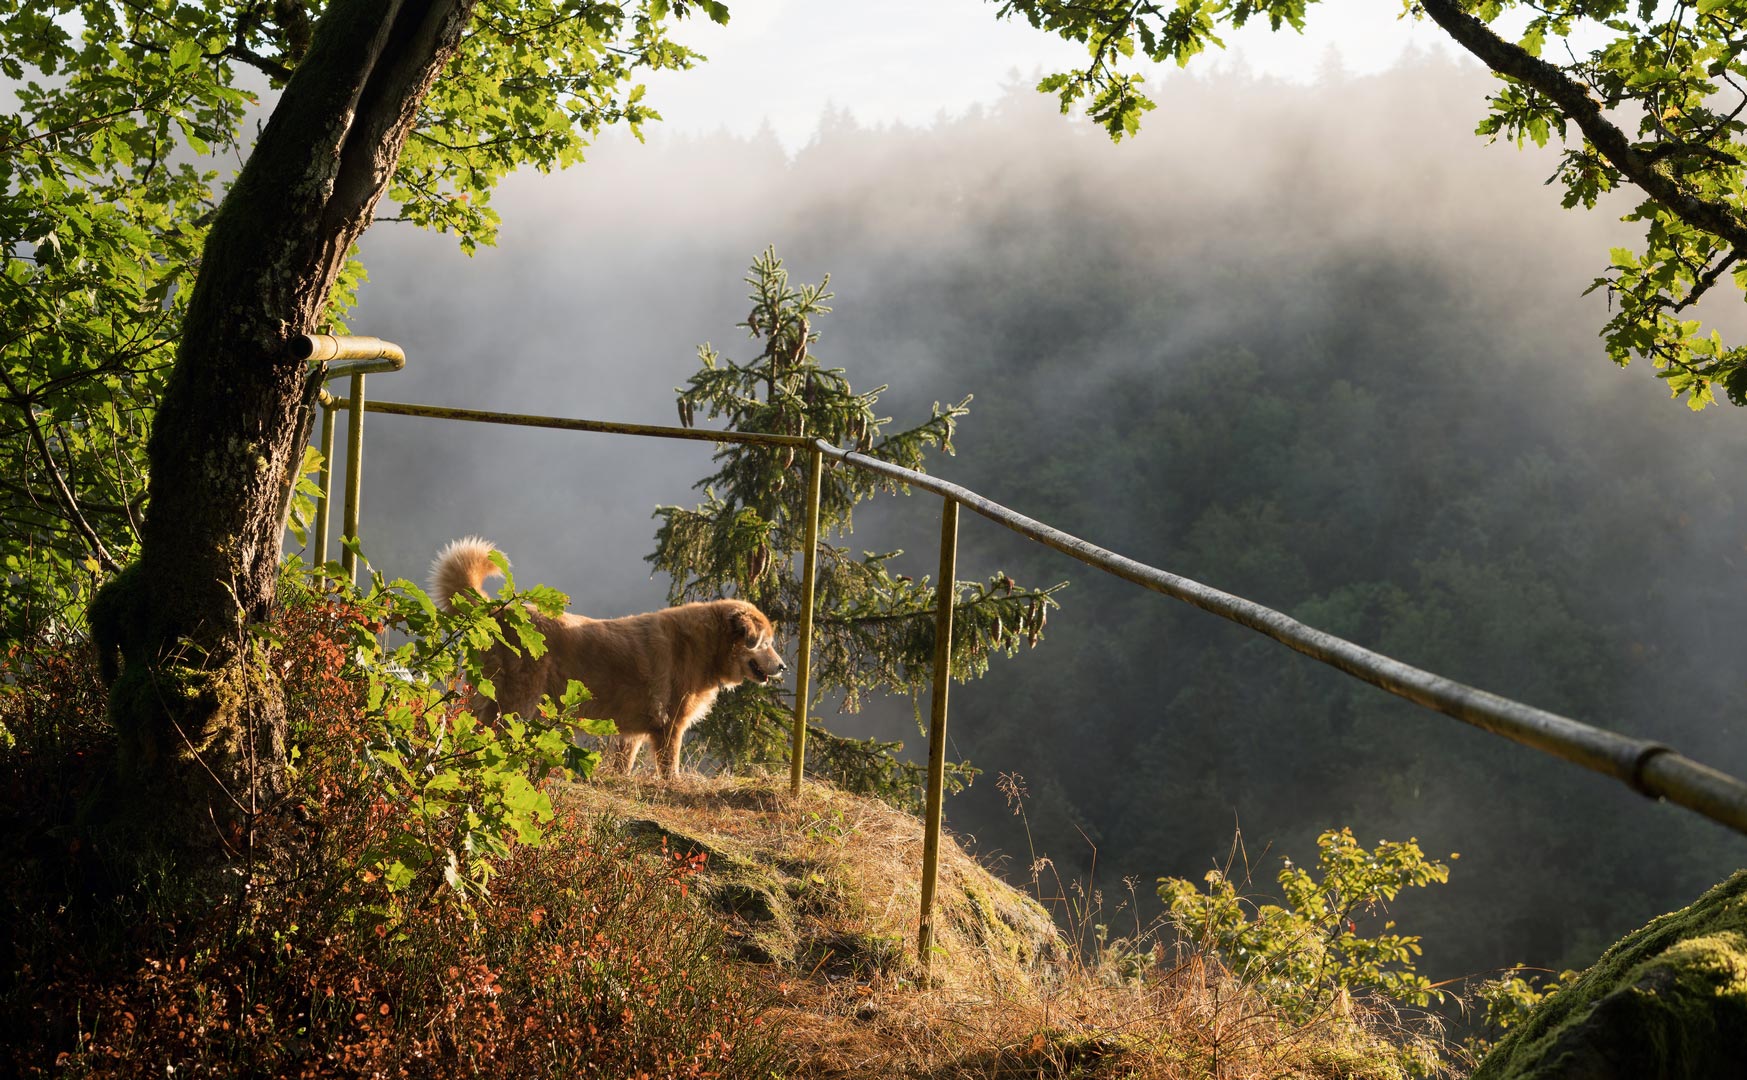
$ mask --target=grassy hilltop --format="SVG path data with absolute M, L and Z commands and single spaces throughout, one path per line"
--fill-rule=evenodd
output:
M 315 607 L 312 625 L 292 623 L 280 660 L 303 713 L 294 803 L 262 814 L 239 859 L 216 883 L 184 868 L 139 865 L 127 838 L 143 824 L 121 812 L 104 763 L 117 751 L 90 649 L 76 643 L 13 649 L 0 675 L 0 840 L 4 978 L 0 983 L 0 1076 L 494 1077 L 1393 1077 L 1401 1074 L 1387 1018 L 1338 1009 L 1312 1024 L 1291 1023 L 1212 959 L 1150 938 L 1117 941 L 1090 925 L 1099 902 L 1072 885 L 1041 890 L 1074 913 L 1081 940 L 1069 940 L 1043 903 L 1005 883 L 948 837 L 942 847 L 935 956 L 926 975 L 914 953 L 923 823 L 888 804 L 810 782 L 795 800 L 783 777 L 547 780 L 552 815 L 539 842 L 510 840 L 485 873 L 434 864 L 389 888 L 412 833 L 447 820 L 418 812 L 441 788 L 393 796 L 379 760 L 411 761 L 416 744 L 360 717 L 360 688 L 344 678 L 346 610 Z M 453 818 L 475 844 L 488 791 L 459 780 Z M 453 718 L 433 748 L 460 753 Z

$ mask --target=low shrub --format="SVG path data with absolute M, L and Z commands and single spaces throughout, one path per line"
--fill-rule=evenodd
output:
M 1205 891 L 1184 878 L 1159 878 L 1158 892 L 1181 939 L 1218 959 L 1239 981 L 1276 1006 L 1284 1020 L 1303 1029 L 1337 1029 L 1362 1024 L 1372 1030 L 1388 1030 L 1396 1049 L 1396 1066 L 1408 1076 L 1440 1075 L 1452 1071 L 1441 1021 L 1428 1007 L 1452 999 L 1449 992 L 1416 971 L 1420 937 L 1402 933 L 1388 914 L 1388 905 L 1404 889 L 1448 882 L 1449 866 L 1427 858 L 1416 841 L 1384 841 L 1368 850 L 1345 827 L 1320 834 L 1315 868 L 1299 867 L 1286 859 L 1277 879 L 1286 904 L 1260 903 L 1240 891 L 1248 882 L 1218 869 L 1205 874 Z
M 410 586 L 378 584 L 371 592 L 290 587 L 268 634 L 293 717 L 295 798 L 261 815 L 233 886 L 192 916 L 171 867 L 155 877 L 103 875 L 112 842 L 83 810 L 100 801 L 109 733 L 90 655 L 73 640 L 14 649 L 0 663 L 0 721 L 13 739 L 0 753 L 0 854 L 17 869 L 0 887 L 6 970 L 0 989 L 0 1073 L 25 1076 L 520 1077 L 766 1076 L 774 1039 L 759 1021 L 763 994 L 726 961 L 719 930 L 689 894 L 696 861 L 629 849 L 606 820 L 555 817 L 543 783 L 567 753 L 560 714 L 482 725 L 464 709 L 459 683 L 479 645 L 505 637 L 531 648 L 521 601 L 444 616 Z M 391 652 L 377 634 L 396 625 L 419 635 Z

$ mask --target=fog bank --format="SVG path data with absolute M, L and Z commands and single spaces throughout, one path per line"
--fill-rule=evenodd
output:
M 1640 367 L 1613 369 L 1599 347 L 1606 297 L 1580 295 L 1631 232 L 1611 214 L 1560 211 L 1551 154 L 1488 145 L 1471 134 L 1490 80 L 1456 65 L 1432 60 L 1381 76 L 1297 88 L 1236 76 L 1172 82 L 1140 138 L 1118 146 L 1019 85 L 994 106 L 922 128 L 864 128 L 838 113 L 792 159 L 772 137 L 608 139 L 572 174 L 513 178 L 496 200 L 505 222 L 499 247 L 467 260 L 448 239 L 379 225 L 363 246 L 371 277 L 351 326 L 406 346 L 408 370 L 369 380 L 375 398 L 666 424 L 702 341 L 744 360 L 745 265 L 773 243 L 798 280 L 830 275 L 837 298 L 818 353 L 862 387 L 891 383 L 886 403 L 900 419 L 973 391 L 977 402 L 940 474 L 1123 553 L 1283 606 L 1341 614 L 1332 586 L 1398 560 L 1397 578 L 1477 604 L 1451 558 L 1524 567 L 1470 632 L 1456 615 L 1418 635 L 1399 617 L 1386 633 L 1451 649 L 1456 676 L 1609 726 L 1652 734 L 1729 769 L 1747 767 L 1738 730 L 1746 686 L 1733 667 L 1747 595 L 1740 572 L 1747 532 L 1738 477 L 1747 421 L 1727 405 L 1691 416 Z M 1250 651 L 1241 633 L 1028 547 L 979 522 L 966 524 L 963 578 L 1008 565 L 1036 580 L 1074 579 L 1044 646 L 955 697 L 954 753 L 1031 778 L 1036 836 L 1063 864 L 1086 863 L 1080 831 L 1101 839 L 1099 876 L 1198 875 L 1228 844 L 1234 815 L 1253 841 L 1277 840 L 1298 859 L 1317 829 L 1351 821 L 1365 838 L 1419 834 L 1433 854 L 1463 850 L 1447 907 L 1422 914 L 1454 963 L 1571 962 L 1727 872 L 1741 845 L 1551 762 L 1445 726 L 1449 721 L 1352 698 L 1275 646 Z M 708 445 L 374 417 L 367 422 L 363 538 L 377 567 L 416 580 L 441 542 L 479 532 L 508 550 L 522 580 L 563 588 L 580 611 L 607 617 L 660 605 L 667 585 L 647 574 L 657 504 L 695 502 Z M 1260 402 L 1269 388 L 1354 384 L 1352 395 L 1330 397 L 1323 431 L 1276 444 L 1267 409 L 1205 419 L 1257 454 L 1252 475 L 1290 468 L 1340 480 L 1320 508 L 1295 507 L 1290 483 L 1248 510 L 1242 481 L 1196 495 L 1207 470 L 1161 453 L 1178 400 L 1216 401 L 1227 377 L 1234 397 Z M 1337 774 L 1290 745 L 1323 724 L 1364 735 L 1354 753 L 1409 754 L 1428 744 L 1466 764 Z M 1537 679 L 1536 655 L 1591 633 L 1640 649 L 1630 677 Z M 851 542 L 869 550 L 909 545 L 929 572 L 934 499 L 870 514 Z M 981 782 L 947 811 L 989 849 L 1026 850 L 989 783 Z M 1524 598 L 1545 578 L 1569 629 L 1512 646 L 1509 629 L 1547 606 Z M 1185 695 L 1210 647 L 1243 661 L 1230 693 Z M 1617 827 L 1685 869 L 1610 862 Z M 1350 541 L 1293 530 L 1260 544 L 1271 514 L 1356 530 Z M 907 711 L 844 719 L 846 732 L 906 735 Z M 1506 830 L 1518 791 L 1556 792 L 1573 820 L 1550 823 L 1533 797 Z M 1417 403 L 1387 444 L 1358 437 L 1399 399 Z M 1455 464 L 1428 490 L 1414 472 L 1419 444 Z M 1221 787 L 1194 789 L 1196 755 L 1218 751 Z M 1301 573 L 1278 564 L 1301 544 L 1334 553 Z M 1569 915 L 1564 889 L 1609 890 Z M 1557 567 L 1577 565 L 1594 580 L 1564 581 Z M 1206 506 L 1231 508 L 1226 532 Z

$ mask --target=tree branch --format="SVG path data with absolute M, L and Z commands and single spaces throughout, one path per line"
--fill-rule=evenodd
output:
M 131 507 L 124 505 L 87 499 L 81 503 L 81 508 L 93 514 L 108 515 L 130 515 L 133 511 Z M 31 500 L 35 506 L 36 492 L 26 485 L 4 478 L 0 478 L 0 492 L 6 492 Z
M 243 62 L 282 84 L 288 81 L 293 70 L 286 65 L 249 48 L 240 41 L 236 41 L 211 56 L 235 59 Z
M 340 165 L 323 219 L 330 224 L 352 221 L 370 212 L 389 181 L 428 85 L 436 79 L 443 62 L 451 55 L 472 11 L 472 0 L 435 0 L 425 3 L 407 3 L 395 13 L 382 48 L 359 92 L 355 118 L 341 147 Z
M 1697 276 L 1693 287 L 1686 297 L 1672 308 L 1673 313 L 1679 313 L 1698 301 L 1740 257 L 1742 251 L 1738 249 L 1731 252 L 1702 275 Z
M 45 437 L 28 401 L 7 374 L 0 370 L 0 380 L 14 397 L 24 402 L 21 412 L 32 440 L 45 465 L 46 471 L 70 521 L 86 540 L 96 558 L 111 572 L 119 571 L 119 565 L 107 551 L 96 532 L 85 518 L 53 458 Z
M 1583 85 L 1554 65 L 1497 36 L 1485 23 L 1461 10 L 1457 0 L 1420 0 L 1422 10 L 1459 44 L 1494 71 L 1532 89 L 1554 102 L 1606 159 L 1626 177 L 1683 222 L 1725 239 L 1732 248 L 1747 248 L 1747 223 L 1727 201 L 1697 197 L 1656 164 L 1651 155 L 1637 150 L 1625 133 L 1605 116 L 1602 106 Z
M 20 137 L 0 143 L 0 151 L 10 154 L 29 144 L 50 139 L 89 127 L 101 125 L 136 112 L 147 111 L 168 95 L 160 95 L 156 98 L 133 104 L 126 108 L 118 109 L 96 116 L 79 119 L 59 128 L 51 129 L 27 136 L 21 133 L 28 128 L 20 127 Z M 33 125 L 40 118 L 32 118 Z
M 449 151 L 459 153 L 475 150 L 492 149 L 498 146 L 525 143 L 538 143 L 553 137 L 542 135 L 506 136 L 470 144 L 453 144 L 445 142 L 416 129 L 411 132 L 411 137 L 423 143 Z

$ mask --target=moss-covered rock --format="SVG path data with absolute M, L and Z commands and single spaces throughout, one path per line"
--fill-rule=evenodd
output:
M 851 931 L 837 931 L 818 933 L 802 942 L 796 958 L 800 965 L 809 971 L 860 979 L 868 979 L 897 973 L 905 964 L 905 943 L 899 936 Z
M 721 839 L 648 817 L 622 821 L 619 832 L 624 836 L 683 857 L 702 854 L 706 859 L 697 884 L 712 910 L 728 917 L 726 928 L 731 945 L 740 957 L 759 963 L 792 963 L 800 944 L 786 882 Z
M 1547 1000 L 1491 1052 L 1473 1075 L 1473 1080 L 1693 1080 L 1747 1076 L 1747 871 L 1740 871 L 1686 908 L 1658 918 L 1620 941 L 1572 985 Z
M 964 904 L 954 908 L 958 924 L 969 939 L 984 948 L 996 951 L 1014 963 L 1026 968 L 1061 959 L 1065 949 L 1054 923 L 1048 914 L 1031 898 L 1008 887 L 991 888 L 1002 883 L 992 877 L 982 881 L 967 876 L 961 883 Z

